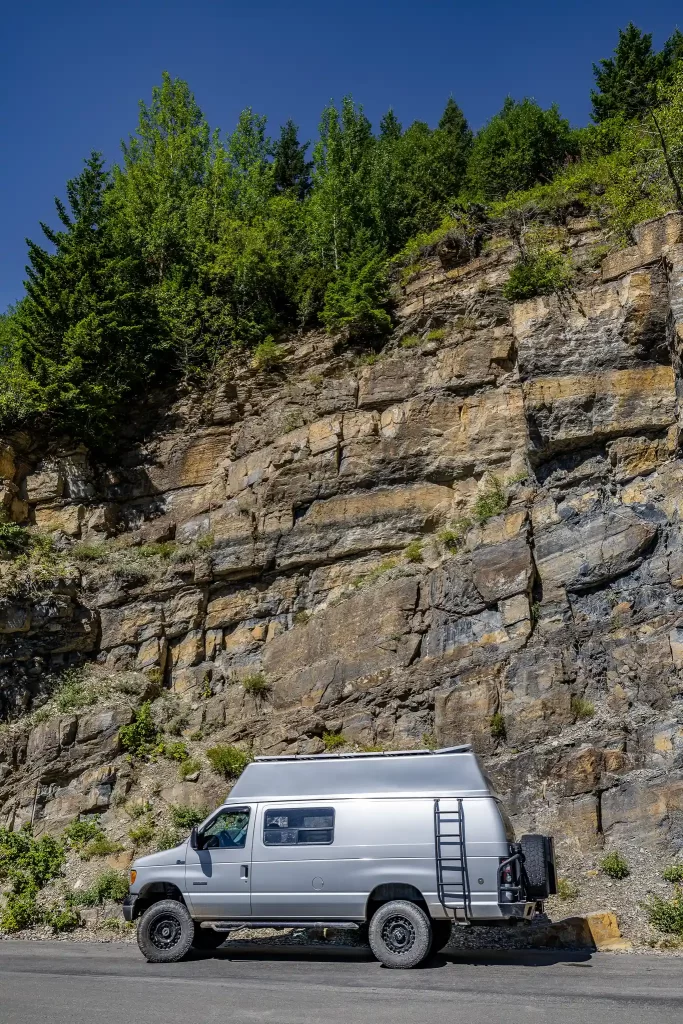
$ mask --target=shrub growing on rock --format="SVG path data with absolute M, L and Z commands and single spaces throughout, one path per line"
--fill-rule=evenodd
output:
M 673 898 L 667 900 L 657 895 L 653 895 L 643 905 L 651 924 L 660 931 L 665 933 L 683 936 L 683 888 L 677 884 Z
M 92 907 L 100 905 L 109 900 L 119 902 L 128 894 L 129 889 L 127 875 L 114 871 L 106 871 L 99 875 L 90 887 L 79 894 L 74 894 L 75 901 L 81 906 Z
M 209 812 L 206 807 L 201 807 L 197 808 L 185 805 L 173 805 L 170 810 L 171 819 L 173 824 L 176 828 L 190 831 L 195 825 L 199 825 L 207 816 Z
M 332 751 L 345 745 L 347 741 L 342 733 L 338 732 L 324 731 L 322 738 L 326 751 Z
M 234 746 L 228 745 L 217 745 L 206 750 L 206 756 L 214 772 L 228 779 L 238 778 L 251 759 L 249 754 Z
M 504 296 L 511 302 L 518 302 L 538 296 L 556 293 L 566 290 L 571 283 L 573 276 L 571 265 L 565 256 L 559 253 L 546 248 L 535 253 L 525 253 L 514 266 L 503 289 Z
M 683 883 L 683 864 L 676 863 L 668 866 L 662 871 L 662 878 L 666 881 L 674 883 Z
M 628 864 L 618 851 L 612 851 L 603 858 L 600 864 L 601 869 L 608 877 L 619 880 L 628 877 L 630 870 Z
M 105 838 L 104 832 L 99 823 L 99 816 L 96 815 L 89 818 L 83 819 L 77 818 L 63 830 L 63 838 L 68 849 L 73 849 L 79 852 L 83 851 L 86 846 L 94 842 Z
M 135 713 L 133 721 L 129 725 L 121 727 L 119 731 L 119 738 L 123 749 L 135 756 L 140 757 L 150 754 L 158 742 L 158 732 L 152 718 L 150 701 L 145 701 Z

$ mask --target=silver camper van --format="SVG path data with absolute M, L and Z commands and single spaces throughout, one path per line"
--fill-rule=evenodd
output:
M 473 751 L 467 745 L 433 751 L 258 757 L 244 771 L 225 802 L 178 847 L 135 860 L 130 873 L 130 893 L 123 906 L 127 921 L 139 918 L 137 934 L 140 949 L 149 961 L 177 961 L 192 948 L 216 949 L 231 930 L 247 927 L 322 927 L 364 931 L 375 956 L 388 967 L 414 967 L 448 942 L 453 923 L 498 924 L 530 917 L 548 895 L 555 892 L 553 839 L 529 834 L 516 843 L 507 818 Z

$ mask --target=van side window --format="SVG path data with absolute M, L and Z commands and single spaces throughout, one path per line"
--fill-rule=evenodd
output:
M 283 808 L 267 809 L 264 814 L 263 842 L 265 846 L 332 844 L 334 837 L 334 808 L 313 807 L 311 808 Z

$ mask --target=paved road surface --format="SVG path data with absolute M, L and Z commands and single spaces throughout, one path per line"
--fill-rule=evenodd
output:
M 0 1024 L 248 1024 L 255 1021 L 276 1024 L 390 1024 L 526 1024 L 530 1022 L 572 1024 L 680 1024 L 683 1020 L 683 958 L 661 956 L 551 953 L 441 954 L 419 971 L 391 971 L 383 968 L 362 951 L 340 948 L 228 945 L 216 953 L 173 965 L 147 965 L 133 944 L 0 941 Z

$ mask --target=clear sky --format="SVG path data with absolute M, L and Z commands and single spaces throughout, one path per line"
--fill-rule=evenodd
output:
M 290 115 L 301 126 L 303 138 L 313 138 L 323 104 L 350 92 L 374 123 L 390 105 L 404 124 L 421 118 L 434 126 L 450 93 L 455 97 L 475 130 L 499 109 L 506 95 L 531 96 L 545 106 L 555 101 L 574 125 L 588 122 L 590 111 L 591 63 L 612 52 L 619 28 L 631 20 L 653 35 L 658 48 L 683 18 L 683 10 L 671 0 L 576 0 L 567 4 L 552 0 L 435 0 L 379 2 L 375 0 L 322 0 L 237 3 L 227 0 L 2 0 L 0 27 L 0 311 L 21 296 L 25 260 L 25 236 L 40 239 L 39 220 L 55 223 L 53 200 L 92 148 L 101 150 L 109 160 L 117 160 L 119 141 L 135 129 L 138 99 L 148 99 L 163 70 L 187 79 L 212 126 L 231 130 L 241 109 L 247 106 L 267 115 L 272 134 Z

